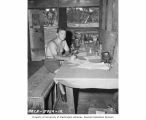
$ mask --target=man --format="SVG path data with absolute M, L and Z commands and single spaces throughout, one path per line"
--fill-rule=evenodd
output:
M 49 72 L 53 73 L 57 72 L 55 71 L 58 70 L 60 67 L 61 66 L 60 61 L 64 61 L 65 60 L 67 61 L 75 59 L 75 56 L 66 56 L 66 54 L 69 54 L 69 48 L 67 44 L 66 40 L 64 40 L 66 36 L 66 32 L 65 30 L 60 28 L 60 29 L 57 30 L 57 37 L 54 39 L 50 41 L 49 42 L 46 47 L 45 53 L 46 51 L 46 56 L 45 63 L 44 61 L 45 66 Z M 63 101 L 66 101 L 66 97 L 64 88 L 60 83 L 59 86 L 61 93 L 61 97 Z M 63 55 L 64 50 L 65 52 Z

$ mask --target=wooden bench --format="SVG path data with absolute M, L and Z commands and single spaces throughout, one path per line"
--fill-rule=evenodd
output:
M 45 67 L 46 66 L 42 66 L 41 68 L 28 79 L 28 113 L 31 114 L 31 113 L 34 114 L 34 112 L 33 110 L 37 110 L 38 111 L 34 111 L 39 114 L 40 114 L 45 111 L 44 110 L 48 109 L 52 109 L 53 107 L 53 89 L 55 84 L 53 80 L 53 74 L 49 73 Z

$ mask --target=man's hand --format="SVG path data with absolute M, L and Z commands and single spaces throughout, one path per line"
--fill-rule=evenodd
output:
M 74 61 L 77 57 L 78 56 L 72 55 L 70 58 L 71 61 Z
M 66 51 L 64 55 L 62 56 L 69 56 L 70 55 L 69 51 Z

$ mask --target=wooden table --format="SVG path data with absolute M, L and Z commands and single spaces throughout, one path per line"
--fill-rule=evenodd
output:
M 111 69 L 108 71 L 96 69 L 97 70 L 90 70 L 81 68 L 73 67 L 74 66 L 68 63 L 69 62 L 64 62 L 60 69 L 57 73 L 54 79 L 57 84 L 58 82 L 66 86 L 67 98 L 67 103 L 69 107 L 69 113 L 75 113 L 74 101 L 73 92 L 73 88 L 85 89 L 88 88 L 94 88 L 111 89 L 117 89 L 118 87 L 118 75 L 116 69 Z

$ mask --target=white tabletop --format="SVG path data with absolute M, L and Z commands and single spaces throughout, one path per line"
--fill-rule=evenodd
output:
M 107 71 L 108 70 L 103 70 L 97 69 L 92 70 L 86 69 L 75 67 L 75 65 L 72 65 L 67 62 L 64 62 L 60 69 L 56 74 L 55 78 L 54 79 L 57 84 L 58 82 L 65 85 L 69 87 L 76 88 L 97 88 L 110 89 L 114 89 L 118 88 L 118 75 L 116 70 L 111 68 L 111 69 Z

